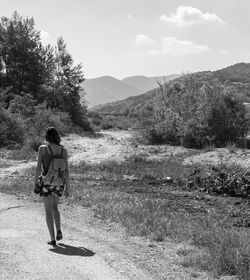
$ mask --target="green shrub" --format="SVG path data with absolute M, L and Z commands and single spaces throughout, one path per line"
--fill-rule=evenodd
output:
M 20 120 L 17 117 L 6 110 L 1 108 L 0 111 L 0 147 L 7 146 L 15 146 L 19 144 L 23 144 L 24 140 L 24 129 L 22 125 Z
M 110 129 L 116 129 L 127 130 L 134 127 L 137 123 L 137 120 L 135 119 L 129 119 L 128 117 L 124 116 L 105 116 L 100 119 L 99 120 L 98 128 L 105 130 Z M 98 121 L 98 118 L 97 121 L 95 124 L 97 125 Z M 132 121 L 132 125 L 131 123 Z
M 160 143 L 175 144 L 181 144 L 186 147 L 191 148 L 200 148 L 211 145 L 219 146 L 223 146 L 229 142 L 237 143 L 242 141 L 248 133 L 249 123 L 246 117 L 246 112 L 241 100 L 237 97 L 235 93 L 224 87 L 217 81 L 210 79 L 200 80 L 197 75 L 188 75 L 178 82 L 171 82 L 160 87 L 158 94 L 155 99 L 154 107 L 146 108 L 148 114 L 142 114 L 143 118 L 148 120 L 141 123 L 142 127 L 149 143 L 156 144 Z
M 18 96 L 11 101 L 9 110 L 0 109 L 0 146 L 8 146 L 12 148 L 21 148 L 24 143 L 20 157 L 21 159 L 26 152 L 31 155 L 31 151 L 37 150 L 42 143 L 46 129 L 50 126 L 55 126 L 59 131 L 62 136 L 63 136 L 73 131 L 73 127 L 71 119 L 67 113 L 50 109 L 43 104 L 35 107 L 31 98 L 27 95 L 23 96 L 24 97 Z M 23 103 L 24 100 L 28 101 Z
M 149 143 L 154 144 L 168 143 L 174 145 L 180 144 L 179 143 L 178 130 L 180 119 L 179 119 L 177 114 L 170 110 L 164 110 L 163 112 L 161 111 L 156 111 L 155 114 L 154 118 L 147 120 L 142 121 L 142 125 L 144 128 L 144 134 Z
M 102 120 L 102 116 L 98 113 L 93 111 L 89 111 L 88 113 L 88 117 L 89 121 L 92 126 L 98 126 L 96 127 L 100 126 Z
M 34 112 L 33 116 L 25 118 L 23 121 L 25 129 L 25 134 L 24 136 L 25 140 L 25 144 L 20 152 L 20 158 L 25 158 L 25 151 L 27 151 L 27 154 L 32 154 L 33 151 L 38 151 L 39 146 L 43 143 L 46 130 L 49 126 L 53 126 L 57 128 L 62 136 L 72 132 L 73 131 L 73 127 L 71 119 L 67 113 L 53 110 L 49 108 L 47 109 L 44 105 L 40 105 L 34 108 L 35 112 Z
M 106 121 L 101 124 L 101 129 L 106 130 L 113 128 L 113 123 L 112 125 L 111 121 Z
M 32 128 L 34 137 L 35 136 L 44 136 L 46 130 L 49 126 L 53 126 L 57 128 L 62 136 L 66 135 L 66 134 L 71 132 L 73 127 L 72 122 L 70 117 L 67 113 L 50 109 L 51 108 L 46 109 L 44 105 L 39 105 L 41 106 L 36 107 L 36 113 L 34 117 L 32 119 L 33 126 Z
M 224 165 L 221 165 L 217 167 L 213 166 L 208 167 L 205 169 L 196 168 L 186 176 L 183 181 L 183 186 L 189 190 L 197 190 L 208 193 L 224 195 L 224 194 L 237 197 L 250 197 L 250 173 L 244 169 L 236 165 L 228 167 Z
M 26 142 L 29 142 L 30 146 L 36 148 L 36 142 L 40 142 L 39 137 L 44 135 L 44 133 L 48 126 L 55 126 L 60 132 L 62 136 L 68 133 L 72 130 L 72 123 L 71 119 L 67 113 L 60 111 L 51 109 L 46 107 L 46 104 L 41 104 L 35 107 L 35 102 L 31 95 L 24 93 L 22 96 L 17 95 L 10 101 L 9 110 L 11 113 L 21 118 L 26 132 L 25 139 L 26 137 Z

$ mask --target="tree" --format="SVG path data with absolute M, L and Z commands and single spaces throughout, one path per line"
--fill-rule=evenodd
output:
M 147 109 L 148 117 L 148 122 L 144 125 L 149 140 L 153 143 L 180 143 L 187 147 L 196 148 L 200 148 L 206 145 L 213 144 L 217 146 L 221 146 L 229 142 L 239 143 L 244 139 L 248 131 L 248 127 L 249 123 L 245 117 L 246 112 L 241 101 L 236 95 L 213 78 L 206 76 L 202 78 L 194 74 L 188 75 L 177 82 L 171 82 L 161 86 L 151 114 Z
M 2 108 L 7 109 L 9 105 L 10 100 L 14 97 L 13 96 L 12 91 L 11 92 L 12 87 L 8 87 L 4 89 L 2 88 L 0 88 L 0 108 Z
M 46 82 L 48 73 L 46 64 L 47 60 L 46 56 L 47 56 L 49 49 L 42 46 L 40 36 L 40 32 L 35 30 L 33 18 L 24 18 L 14 11 L 12 18 L 2 17 L 0 21 L 0 69 L 1 73 L 0 86 L 4 88 L 11 86 L 14 94 L 29 93 L 37 100 L 39 99 L 39 93 L 42 87 Z
M 43 46 L 41 42 L 40 32 L 35 29 L 33 18 L 24 18 L 15 12 L 11 18 L 3 17 L 0 20 L 0 103 L 1 107 L 7 110 L 12 114 L 19 117 L 26 126 L 34 126 L 33 120 L 35 119 L 36 109 L 38 105 L 42 104 L 43 108 L 48 111 L 49 115 L 63 116 L 59 111 L 65 112 L 67 117 L 70 118 L 74 125 L 77 125 L 85 129 L 90 129 L 87 114 L 87 107 L 84 98 L 79 97 L 84 95 L 81 85 L 84 79 L 81 64 L 74 66 L 72 57 L 66 49 L 66 45 L 63 39 L 59 38 L 55 48 L 49 45 Z
M 54 81 L 51 94 L 48 97 L 47 101 L 50 107 L 59 109 L 66 112 L 71 116 L 73 123 L 85 129 L 89 129 L 89 125 L 87 117 L 87 108 L 86 103 L 83 97 L 84 93 L 81 85 L 84 80 L 81 64 L 74 66 L 72 57 L 67 50 L 66 45 L 63 38 L 59 38 L 55 50 L 55 54 Z
M 35 116 L 35 101 L 30 94 L 26 94 L 22 96 L 21 95 L 17 95 L 12 99 L 10 103 L 9 110 L 12 114 L 20 115 L 22 117 L 27 119 Z
M 11 145 L 19 144 L 23 144 L 24 140 L 24 133 L 22 125 L 18 118 L 14 116 L 8 111 L 2 108 L 0 108 L 0 147 Z

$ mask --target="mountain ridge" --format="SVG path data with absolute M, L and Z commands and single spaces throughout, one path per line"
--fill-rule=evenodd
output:
M 157 82 L 158 80 L 161 82 L 164 80 L 168 81 L 178 76 L 178 74 L 171 74 L 173 75 L 154 77 L 149 77 L 141 75 L 127 77 L 120 80 L 112 76 L 106 75 L 99 77 L 90 79 L 86 79 L 82 85 L 85 93 L 85 98 L 88 103 L 90 108 L 94 106 L 100 105 L 117 101 L 128 97 L 137 95 L 141 94 L 158 86 Z
M 193 73 L 189 75 L 196 75 L 200 79 L 204 79 L 208 77 L 215 79 L 226 87 L 229 87 L 234 89 L 239 97 L 244 102 L 250 102 L 250 63 L 238 63 L 222 69 L 214 71 L 205 71 Z M 139 114 L 146 106 L 153 108 L 154 101 L 154 97 L 159 93 L 159 89 L 155 88 L 144 93 L 136 96 L 131 96 L 125 99 L 105 104 L 99 106 L 95 106 L 92 110 L 101 113 L 105 112 L 114 113 L 128 113 L 131 117 Z M 183 75 L 173 80 L 181 82 Z

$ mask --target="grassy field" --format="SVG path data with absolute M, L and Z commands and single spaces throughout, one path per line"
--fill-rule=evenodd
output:
M 165 161 L 159 162 L 148 161 L 144 158 L 137 156 L 129 158 L 124 163 L 112 162 L 105 162 L 101 164 L 87 164 L 83 162 L 77 165 L 70 165 L 71 175 L 72 195 L 69 199 L 72 203 L 76 203 L 86 207 L 91 207 L 99 218 L 118 222 L 125 227 L 129 235 L 146 236 L 159 242 L 171 239 L 180 244 L 177 250 L 182 259 L 182 266 L 195 266 L 201 269 L 211 271 L 216 275 L 235 275 L 244 280 L 250 279 L 250 234 L 247 221 L 250 216 L 249 199 L 233 198 L 221 196 L 213 196 L 197 191 L 186 191 L 181 184 L 181 178 L 191 170 L 192 166 L 182 166 L 184 154 Z M 18 190 L 27 196 L 31 196 L 34 169 L 28 171 L 21 177 L 14 181 L 10 180 L 2 184 L 1 190 L 10 193 L 14 193 Z

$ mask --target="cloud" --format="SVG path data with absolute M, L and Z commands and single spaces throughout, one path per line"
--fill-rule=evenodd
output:
M 218 52 L 221 54 L 229 54 L 229 51 L 227 50 L 219 50 Z
M 47 42 L 50 37 L 49 33 L 47 31 L 41 30 L 40 32 L 40 36 L 43 43 L 44 41 L 44 43 Z
M 154 43 L 154 40 L 149 37 L 149 36 L 142 34 L 138 34 L 137 36 L 136 34 L 136 38 L 135 42 L 136 46 L 146 46 L 151 44 Z
M 209 49 L 208 45 L 201 44 L 197 44 L 191 41 L 187 40 L 180 40 L 174 37 L 163 37 L 161 38 L 162 48 L 159 50 L 152 50 L 148 51 L 148 54 L 155 55 L 168 54 L 175 55 L 196 54 L 197 54 L 209 51 Z
M 175 24 L 180 27 L 184 26 L 188 26 L 197 24 L 208 23 L 216 23 L 225 24 L 225 22 L 218 16 L 214 13 L 204 13 L 200 10 L 199 9 L 188 6 L 181 6 L 177 8 L 176 12 L 169 15 L 170 16 L 164 15 L 160 16 L 160 20 L 171 23 Z
M 127 14 L 126 18 L 129 19 L 133 18 L 134 16 L 131 14 Z

